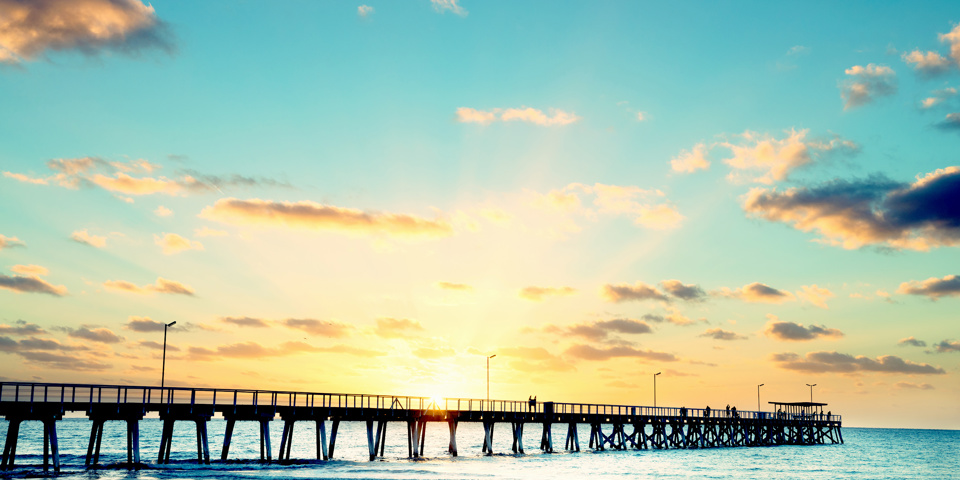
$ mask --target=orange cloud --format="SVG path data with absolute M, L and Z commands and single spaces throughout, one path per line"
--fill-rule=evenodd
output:
M 879 97 L 892 95 L 897 91 L 896 74 L 889 66 L 869 64 L 865 67 L 857 65 L 845 70 L 845 74 L 852 77 L 840 85 L 841 96 L 845 102 L 844 110 L 871 103 Z
M 98 248 L 104 248 L 106 245 L 106 237 L 98 236 L 89 234 L 87 229 L 75 231 L 71 234 L 71 239 L 76 242 L 89 245 Z
M 41 293 L 53 296 L 65 296 L 68 292 L 67 288 L 63 285 L 55 286 L 40 278 L 37 273 L 45 275 L 49 272 L 46 268 L 35 265 L 25 266 L 19 265 L 11 269 L 15 271 L 20 267 L 19 270 L 33 272 L 33 274 L 9 276 L 0 274 L 0 289 L 4 289 L 19 293 Z
M 727 177 L 733 180 L 740 180 L 739 171 L 759 171 L 761 175 L 750 180 L 755 182 L 767 184 L 785 180 L 792 171 L 812 162 L 817 157 L 830 152 L 840 152 L 853 153 L 859 151 L 859 146 L 851 141 L 836 137 L 826 141 L 811 140 L 806 137 L 810 130 L 786 130 L 787 137 L 778 140 L 770 135 L 747 131 L 735 137 L 738 143 L 728 142 L 719 143 L 732 151 L 733 156 L 723 161 L 735 170 Z
M 7 237 L 1 234 L 0 235 L 0 250 L 7 248 L 23 247 L 26 245 L 16 237 Z
M 897 293 L 903 294 L 918 295 L 926 296 L 932 300 L 936 300 L 942 297 L 949 296 L 960 296 L 960 276 L 956 275 L 948 275 L 941 278 L 932 277 L 922 281 L 915 281 L 903 282 L 898 288 Z
M 437 282 L 436 286 L 441 289 L 447 290 L 460 291 L 473 291 L 473 287 L 469 285 L 465 284 L 454 283 L 448 282 Z
M 35 276 L 43 276 L 47 275 L 50 271 L 46 268 L 38 265 L 14 265 L 10 270 L 14 272 L 22 275 Z
M 404 338 L 419 335 L 427 331 L 420 322 L 413 320 L 384 317 L 376 319 L 376 326 L 373 333 L 383 338 Z
M 736 289 L 731 289 L 724 287 L 717 291 L 712 293 L 717 296 L 740 299 L 752 303 L 772 303 L 777 304 L 794 300 L 794 295 L 787 291 L 777 289 L 759 282 L 755 282 Z
M 840 330 L 832 328 L 828 328 L 822 325 L 811 325 L 807 328 L 802 324 L 784 321 L 779 321 L 776 316 L 770 315 L 771 320 L 766 325 L 764 333 L 767 337 L 777 340 L 786 341 L 805 341 L 819 339 L 829 339 L 834 340 L 845 336 Z
M 558 296 L 568 296 L 576 294 L 577 290 L 571 287 L 566 286 L 560 287 L 544 287 L 531 286 L 521 289 L 518 295 L 521 298 L 533 301 L 542 301 L 545 297 Z
M 467 107 L 459 107 L 456 112 L 457 121 L 463 123 L 477 123 L 485 125 L 497 121 L 505 122 L 518 121 L 543 126 L 562 126 L 577 122 L 582 118 L 573 113 L 553 108 L 549 109 L 549 115 L 540 110 L 528 107 L 502 109 L 498 108 L 488 111 L 479 110 Z
M 917 49 L 902 55 L 902 59 L 907 63 L 912 65 L 917 72 L 927 76 L 932 76 L 946 73 L 951 65 L 948 59 L 944 57 L 937 52 L 931 51 L 924 53 Z
M 199 216 L 206 219 L 234 225 L 244 225 L 301 228 L 334 231 L 373 235 L 380 234 L 402 237 L 444 237 L 452 235 L 454 231 L 450 223 L 442 219 L 431 220 L 407 214 L 379 213 L 365 212 L 361 210 L 325 205 L 310 201 L 290 202 L 279 202 L 257 199 L 244 200 L 233 198 L 224 198 L 203 209 Z
M 638 281 L 635 285 L 623 284 L 614 285 L 610 284 L 603 285 L 601 288 L 601 297 L 608 302 L 617 302 L 651 300 L 669 301 L 666 295 L 653 286 Z
M 949 32 L 945 34 L 939 34 L 939 38 L 941 42 L 946 43 L 950 45 L 950 55 L 956 63 L 958 65 L 960 65 L 960 24 L 958 24 Z
M 829 308 L 826 303 L 827 300 L 835 296 L 829 289 L 818 287 L 816 284 L 808 286 L 801 286 L 801 290 L 796 292 L 797 297 L 804 301 L 811 303 L 816 306 L 822 308 L 827 309 Z
M 141 294 L 161 293 L 168 294 L 176 294 L 190 296 L 194 296 L 195 292 L 193 288 L 182 283 L 158 277 L 156 283 L 152 285 L 138 286 L 130 282 L 109 280 L 103 283 L 104 287 L 109 290 Z
M 165 233 L 162 237 L 158 235 L 154 235 L 155 243 L 162 248 L 164 254 L 169 255 L 175 254 L 187 250 L 203 250 L 204 248 L 200 242 L 192 241 L 174 233 Z
M 705 170 L 709 168 L 710 164 L 709 160 L 706 158 L 707 148 L 704 143 L 699 143 L 693 147 L 690 151 L 684 150 L 676 157 L 671 160 L 671 167 L 673 171 L 680 173 L 692 173 L 698 170 Z
M 48 51 L 78 50 L 89 55 L 103 49 L 107 49 L 123 53 L 131 53 L 145 48 L 154 47 L 170 52 L 173 48 L 172 44 L 166 37 L 164 28 L 156 16 L 153 7 L 136 0 L 50 0 L 25 2 L 14 0 L 0 0 L 0 18 L 4 19 L 3 28 L 0 28 L 0 63 L 18 64 L 24 61 L 36 60 Z

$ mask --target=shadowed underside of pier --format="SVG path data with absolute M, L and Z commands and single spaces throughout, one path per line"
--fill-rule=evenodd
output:
M 564 451 L 580 452 L 577 424 L 591 425 L 587 448 L 595 450 L 658 449 L 830 444 L 843 442 L 840 416 L 822 413 L 824 404 L 808 402 L 776 403 L 778 412 L 764 412 L 666 407 L 468 399 L 433 399 L 425 397 L 168 387 L 92 385 L 0 382 L 0 412 L 9 422 L 0 468 L 6 470 L 14 468 L 20 424 L 25 421 L 43 422 L 43 468 L 59 471 L 60 465 L 56 425 L 66 412 L 84 412 L 92 422 L 85 463 L 88 468 L 97 466 L 105 421 L 121 421 L 127 424 L 127 467 L 140 467 L 139 422 L 147 413 L 158 413 L 163 423 L 157 464 L 169 463 L 175 422 L 190 422 L 196 425 L 198 463 L 211 463 L 207 422 L 219 413 L 227 422 L 219 460 L 227 460 L 236 421 L 259 422 L 260 461 L 273 462 L 269 423 L 279 416 L 284 425 L 277 460 L 282 463 L 290 462 L 295 427 L 312 427 L 316 434 L 316 459 L 328 460 L 334 457 L 340 421 L 365 422 L 369 459 L 383 457 L 388 425 L 406 429 L 409 458 L 422 457 L 427 423 L 442 423 L 449 429 L 449 455 L 457 456 L 457 427 L 460 422 L 477 422 L 483 425 L 484 435 L 481 453 L 492 455 L 495 427 L 509 428 L 513 453 L 524 453 L 524 431 L 533 427 L 541 452 L 554 453 L 553 427 L 558 424 L 564 432 Z

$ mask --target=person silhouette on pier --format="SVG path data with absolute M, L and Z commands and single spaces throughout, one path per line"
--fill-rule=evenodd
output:
M 726 416 L 729 417 L 730 415 L 730 406 L 731 405 L 727 404 L 726 409 Z
M 736 407 L 735 406 L 731 408 L 732 414 L 732 416 L 735 418 L 739 418 L 738 415 Z
M 711 410 L 710 406 L 707 406 L 704 411 L 704 417 L 709 419 Z

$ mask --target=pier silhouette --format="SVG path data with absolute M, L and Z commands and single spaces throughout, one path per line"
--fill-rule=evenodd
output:
M 449 430 L 448 454 L 458 456 L 456 437 L 459 422 L 482 422 L 484 434 L 481 454 L 493 455 L 493 437 L 496 424 L 509 425 L 513 441 L 511 451 L 524 454 L 523 436 L 526 425 L 541 426 L 539 449 L 546 453 L 554 453 L 553 426 L 566 425 L 565 451 L 580 452 L 578 424 L 590 424 L 588 448 L 595 450 L 702 448 L 842 443 L 841 416 L 823 412 L 824 403 L 802 402 L 774 402 L 777 412 L 713 410 L 682 407 L 659 407 L 574 403 L 453 398 L 435 399 L 427 397 L 201 388 L 5 382 L 0 384 L 0 413 L 9 421 L 0 469 L 14 469 L 20 424 L 26 421 L 43 422 L 43 469 L 61 469 L 56 424 L 67 412 L 84 412 L 92 422 L 85 463 L 88 468 L 98 466 L 104 422 L 119 421 L 127 423 L 127 468 L 138 468 L 141 464 L 139 422 L 146 414 L 156 412 L 163 423 L 157 464 L 169 463 L 175 421 L 195 422 L 198 464 L 211 463 L 207 423 L 218 413 L 227 421 L 220 458 L 226 462 L 236 421 L 257 421 L 260 426 L 260 461 L 273 462 L 269 430 L 270 421 L 279 416 L 284 426 L 276 461 L 290 463 L 296 422 L 309 422 L 316 430 L 316 460 L 334 459 L 339 424 L 344 421 L 365 422 L 369 460 L 383 457 L 388 424 L 397 422 L 406 429 L 409 458 L 422 457 L 427 423 L 446 423 Z

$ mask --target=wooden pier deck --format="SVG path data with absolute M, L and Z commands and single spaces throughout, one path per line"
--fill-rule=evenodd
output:
M 127 466 L 134 469 L 141 465 L 139 423 L 148 413 L 158 413 L 163 425 L 157 464 L 169 463 L 175 421 L 188 421 L 196 424 L 198 464 L 211 463 L 207 422 L 218 413 L 227 421 L 219 460 L 227 460 L 236 421 L 257 421 L 260 425 L 260 461 L 273 462 L 269 431 L 270 421 L 279 416 L 285 426 L 276 459 L 282 463 L 290 461 L 295 424 L 309 421 L 316 434 L 316 460 L 328 460 L 334 458 L 339 424 L 345 421 L 365 422 L 369 457 L 371 461 L 383 456 L 387 425 L 397 423 L 406 430 L 409 458 L 422 457 L 427 422 L 446 423 L 450 435 L 448 454 L 457 456 L 457 427 L 460 422 L 482 422 L 484 431 L 482 454 L 493 454 L 493 435 L 496 424 L 510 427 L 513 453 L 524 453 L 523 436 L 525 427 L 539 428 L 539 450 L 554 453 L 553 424 L 566 431 L 563 450 L 579 452 L 581 448 L 577 424 L 591 425 L 586 449 L 603 450 L 737 447 L 842 443 L 841 416 L 822 414 L 822 404 L 777 402 L 780 412 L 732 411 L 689 408 L 450 398 L 435 400 L 427 397 L 199 388 L 4 382 L 0 384 L 0 414 L 9 421 L 0 470 L 14 469 L 20 424 L 25 421 L 43 422 L 43 468 L 59 471 L 60 463 L 56 424 L 68 412 L 84 412 L 92 422 L 85 463 L 86 467 L 97 467 L 105 421 L 124 421 L 127 428 Z

